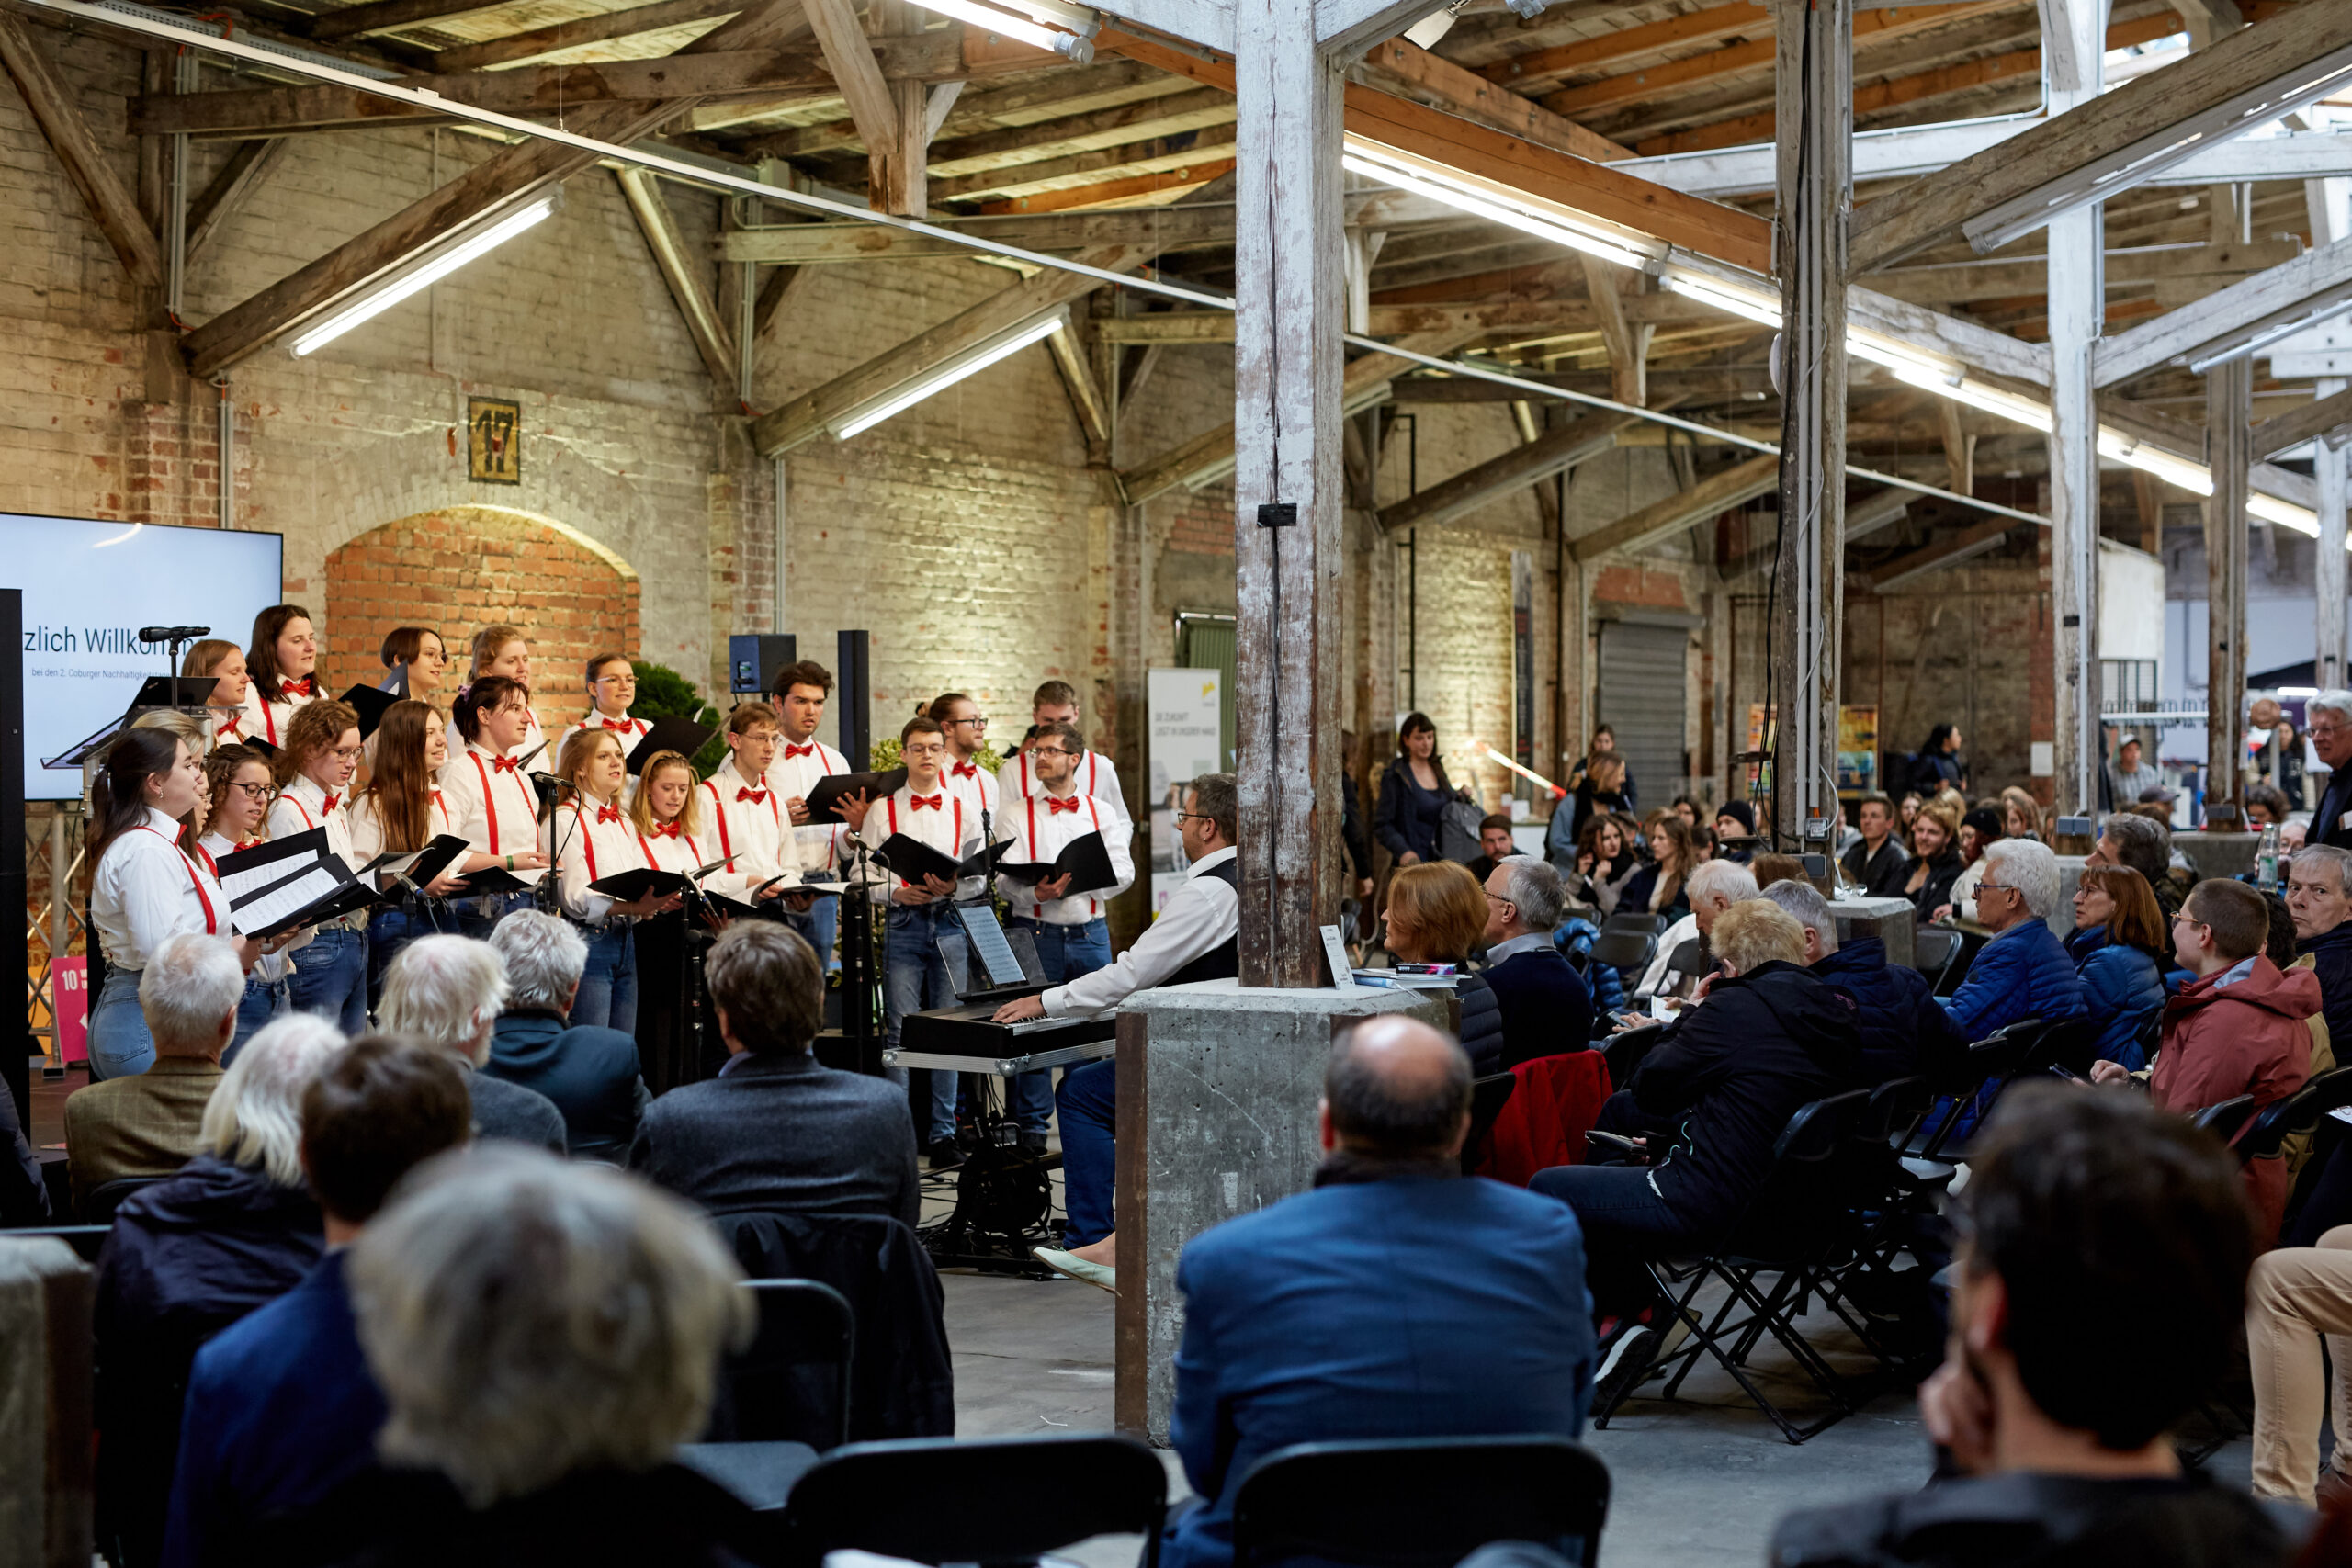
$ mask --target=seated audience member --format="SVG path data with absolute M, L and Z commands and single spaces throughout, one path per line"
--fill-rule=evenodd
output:
M 2304 1021 L 2321 1010 L 2321 987 L 2306 971 L 2281 972 L 2264 953 L 2270 916 L 2262 896 L 2245 884 L 2217 879 L 2198 883 L 2172 927 L 2176 958 L 2195 976 L 2166 1006 L 2160 1051 L 2148 1084 L 2154 1104 L 2185 1118 L 2240 1095 L 2253 1095 L 2257 1109 L 2299 1089 L 2309 1077 L 2312 1037 Z M 2264 1246 L 2276 1237 L 2286 1200 L 2284 1162 L 2276 1156 L 2247 1162 L 2244 1171 Z M 2094 1081 L 2118 1084 L 2130 1076 L 2120 1064 L 2102 1060 L 2093 1066 Z
M 1921 923 L 1928 923 L 1952 900 L 1951 891 L 1962 871 L 1964 863 L 1957 844 L 1960 814 L 1939 798 L 1924 803 L 1913 824 L 1912 855 L 1907 873 L 1895 895 L 1912 899 Z
M 155 1062 L 142 1074 L 107 1079 L 74 1092 L 65 1103 L 64 1123 L 72 1191 L 78 1210 L 101 1184 L 129 1178 L 162 1178 L 179 1170 L 198 1149 L 205 1109 L 224 1075 L 218 1059 L 234 1035 L 245 982 L 237 955 L 227 941 L 185 931 L 164 942 L 150 960 L 140 987 L 141 1010 L 154 1043 Z
M 1487 965 L 1481 976 L 1498 1005 L 1501 1028 L 1500 1071 L 1543 1056 L 1587 1049 L 1592 998 L 1584 980 L 1555 946 L 1551 934 L 1561 912 L 1561 879 L 1554 867 L 1533 857 L 1514 855 L 1502 859 L 1486 880 Z
M 451 1054 L 468 1073 L 474 1136 L 532 1143 L 559 1154 L 567 1152 L 569 1136 L 562 1111 L 543 1093 L 480 1071 L 491 1059 L 494 1028 L 510 991 L 502 959 L 490 943 L 457 935 L 420 938 L 403 949 L 387 971 L 378 1021 L 383 1032 L 401 1034 Z
M 1468 953 L 1485 929 L 1488 905 L 1480 886 L 1464 866 L 1449 862 L 1431 862 L 1396 871 L 1388 889 L 1386 948 L 1398 964 L 1445 964 L 1459 965 L 1454 991 L 1462 1045 L 1479 1077 L 1499 1071 L 1505 1046 L 1504 1026 L 1498 998 L 1482 976 L 1466 971 Z
M 1758 880 L 1751 867 L 1725 861 L 1702 863 L 1692 872 L 1689 887 L 1690 912 L 1662 933 L 1650 964 L 1640 979 L 1636 993 L 1655 993 L 1682 943 L 1696 939 L 1705 944 L 1717 919 L 1735 904 L 1758 897 Z
M 2286 899 L 2293 922 L 2299 953 L 2297 967 L 2312 970 L 2319 981 L 2331 1039 L 2352 1042 L 2352 852 L 2323 845 L 2307 847 L 2296 853 L 2289 868 Z
M 612 1028 L 570 1025 L 569 1017 L 586 965 L 587 944 L 568 921 L 533 910 L 519 910 L 499 922 L 487 940 L 503 962 L 509 989 L 504 1010 L 493 1026 L 490 1057 L 481 1070 L 486 1076 L 533 1089 L 553 1102 L 565 1120 L 571 1155 L 623 1164 L 650 1097 L 642 1080 L 639 1048 L 632 1035 Z
M 1719 846 L 1719 857 L 1744 864 L 1748 863 L 1758 848 L 1755 826 L 1755 807 L 1747 801 L 1732 800 L 1718 808 L 1713 826 Z
M 1809 1568 L 2001 1567 L 2024 1563 L 2177 1568 L 2283 1568 L 2295 1555 L 2277 1517 L 2249 1496 L 2182 1465 L 2168 1431 L 2205 1399 L 2228 1369 L 2254 1247 L 2232 1163 L 2209 1137 L 2130 1097 L 2092 1095 L 2030 1083 L 2004 1097 L 1973 1156 L 1963 1201 L 1971 1218 L 1953 1273 L 1951 1347 L 1944 1364 L 1919 1390 L 1923 1423 L 1950 1458 L 1946 1475 L 1923 1488 L 1787 1516 L 1775 1532 L 1770 1562 Z
M 2264 783 L 2246 786 L 2245 799 L 2249 826 L 2256 830 L 2267 826 L 2284 825 L 2290 808 L 2290 803 L 2285 794 L 2275 786 Z
M 1855 810 L 1860 840 L 1844 853 L 1839 863 L 1846 882 L 1860 887 L 1870 897 L 1899 897 L 1909 877 L 1909 857 L 1894 836 L 1895 808 L 1886 796 L 1873 794 L 1862 796 Z
M 1860 1081 L 1870 1087 L 1917 1075 L 1940 1078 L 1949 1073 L 1961 1048 L 1967 1044 L 1951 1032 L 1924 975 L 1908 964 L 1890 965 L 1882 938 L 1865 935 L 1841 942 L 1829 905 L 1809 883 L 1785 879 L 1766 886 L 1759 896 L 1786 910 L 1804 929 L 1804 961 L 1810 971 L 1854 1002 L 1859 1031 Z
M 1467 867 L 1475 879 L 1483 886 L 1496 865 L 1517 852 L 1512 834 L 1512 820 L 1507 814 L 1494 813 L 1484 818 L 1480 824 L 1480 854 L 1468 863 Z
M 2003 788 L 1999 797 L 1999 808 L 2002 814 L 2004 836 L 2042 841 L 2041 807 L 2029 791 L 2020 786 L 2012 785 Z
M 2251 1484 L 2255 1495 L 2339 1509 L 2352 1499 L 2352 1443 L 2338 1438 L 2328 1464 L 2319 1461 L 2319 1427 L 2324 1412 L 2336 1433 L 2352 1431 L 2352 1225 L 2327 1230 L 2312 1247 L 2286 1247 L 2256 1258 L 2247 1292 L 2245 1327 L 2255 1395 Z M 2322 1335 L 2326 1336 L 2327 1370 L 2323 1367 Z
M 134 1193 L 119 1209 L 100 1259 L 92 1324 L 97 1355 L 98 1496 L 102 1535 L 123 1568 L 141 1568 L 157 1561 L 182 1418 L 180 1392 L 198 1349 L 222 1329 L 293 1286 L 316 1261 L 323 1247 L 320 1213 L 303 1184 L 300 1155 L 299 1111 L 307 1084 L 345 1043 L 333 1023 L 308 1014 L 289 1014 L 256 1032 L 204 1109 L 198 1152 L 179 1173 Z M 173 944 L 167 943 L 149 974 L 168 965 Z
M 2086 1007 L 2075 963 L 2045 920 L 2056 903 L 2059 881 L 2055 859 L 2048 847 L 2025 840 L 1998 840 L 1989 847 L 1976 892 L 1976 920 L 1996 934 L 1975 956 L 1964 981 L 1951 997 L 1938 998 L 1952 1026 L 1969 1042 L 1980 1041 L 2005 1025 L 2030 1018 L 2047 1021 L 2086 1016 Z
M 2101 819 L 2100 831 L 2086 863 L 2127 867 L 2139 873 L 2149 887 L 2167 925 L 2180 908 L 2183 894 L 2171 872 L 2173 855 L 2169 828 L 2162 821 L 2127 810 L 2120 810 Z
M 2139 873 L 2128 867 L 2086 863 L 2074 901 L 2076 930 L 2064 944 L 2075 962 L 2093 1029 L 2097 1031 L 2097 1058 L 2114 1061 L 2134 1073 L 2146 1066 L 2142 1038 L 2149 1021 L 2162 1012 L 2166 998 L 2163 972 L 2171 956 L 2169 934 L 2151 888 Z
M 1804 928 L 1778 905 L 1752 898 L 1725 910 L 1714 923 L 1712 946 L 1721 969 L 1645 1056 L 1628 1087 L 1634 1108 L 1648 1118 L 1673 1118 L 1677 1130 L 1663 1150 L 1652 1139 L 1652 1166 L 1566 1166 L 1538 1172 L 1529 1187 L 1576 1210 L 1584 1233 L 1589 1278 L 1603 1335 L 1602 1396 L 1638 1381 L 1654 1357 L 1656 1300 L 1642 1261 L 1687 1254 L 1723 1242 L 1746 1213 L 1788 1119 L 1804 1103 L 1858 1086 L 1860 1043 L 1853 1004 L 1804 967 Z
M 1784 853 L 1772 852 L 1756 854 L 1747 864 L 1760 888 L 1782 880 L 1809 881 L 1803 860 L 1797 856 Z
M 1471 1073 L 1467 1059 L 1448 1037 L 1420 1022 L 1391 1016 L 1360 1023 L 1336 1041 L 1326 1066 L 1320 1136 L 1327 1155 L 1311 1190 L 1215 1227 L 1185 1244 L 1177 1274 L 1185 1323 L 1176 1358 L 1170 1438 L 1204 1506 L 1180 1518 L 1160 1554 L 1164 1568 L 1219 1568 L 1231 1562 L 1232 1494 L 1254 1461 L 1302 1441 L 1509 1434 L 1578 1435 L 1590 1403 L 1594 1353 L 1577 1220 L 1558 1206 L 1501 1183 L 1461 1178 L 1457 1158 L 1470 1122 Z
M 1985 803 L 1965 811 L 1961 819 L 1960 847 L 1964 868 L 1952 885 L 1947 919 L 1976 919 L 1975 888 L 1989 871 L 1985 857 L 1991 846 L 2006 838 L 2005 819 L 1995 804 Z
M 300 1515 L 354 1476 L 372 1468 L 385 1403 L 357 1346 L 345 1271 L 348 1247 L 411 1167 L 467 1139 L 471 1120 L 466 1075 L 447 1054 L 392 1036 L 375 1034 L 334 1055 L 304 1089 L 300 1103 L 300 1161 L 324 1222 L 327 1253 L 291 1289 L 224 1331 L 198 1355 L 188 1386 L 186 1438 L 172 1487 L 164 1568 L 226 1568 L 271 1558 L 267 1544 L 274 1523 Z
M 351 1247 L 346 1276 L 361 1348 L 389 1408 L 378 1448 L 386 1467 L 343 1486 L 311 1515 L 322 1543 L 340 1535 L 358 1550 L 327 1554 L 391 1568 L 569 1563 L 711 1568 L 735 1564 L 756 1523 L 744 1503 L 673 1461 L 676 1446 L 699 1435 L 709 1419 L 721 1354 L 750 1340 L 754 1314 L 739 1269 L 703 1217 L 673 1197 L 594 1163 L 568 1164 L 529 1147 L 494 1144 L 441 1156 L 423 1166 Z
M 777 923 L 743 920 L 731 924 L 712 945 L 703 965 L 719 1034 L 730 1055 L 717 1078 L 676 1088 L 651 1103 L 639 1125 L 628 1163 L 640 1176 L 709 1210 L 886 1215 L 914 1225 L 920 1203 L 913 1127 L 906 1091 L 888 1079 L 827 1068 L 810 1052 L 822 1021 L 824 981 L 815 952 L 797 934 Z
M 1700 860 L 1689 822 L 1676 811 L 1659 813 L 1647 829 L 1646 837 L 1653 859 L 1628 882 L 1619 899 L 1618 914 L 1650 914 L 1662 917 L 1670 923 L 1690 912 L 1687 882 Z
M 2294 969 L 2309 973 L 2310 967 L 2299 959 L 2292 915 L 2282 897 L 2274 891 L 2263 895 L 2269 917 L 2264 954 L 2284 974 Z M 2335 1069 L 2335 1064 L 2328 1024 L 2324 1016 L 2324 1010 L 2312 1012 L 2303 1021 L 2311 1038 L 2307 1081 Z M 2285 1172 L 2285 1186 L 2290 1191 L 2312 1154 L 2314 1137 L 2310 1130 L 2287 1134 L 2281 1141 L 2280 1154 Z M 2277 1244 L 2275 1232 L 2265 1245 Z
M 1628 835 L 1616 818 L 1604 812 L 1593 814 L 1581 829 L 1569 884 L 1576 897 L 1604 918 L 1615 912 L 1623 892 L 1644 864 Z

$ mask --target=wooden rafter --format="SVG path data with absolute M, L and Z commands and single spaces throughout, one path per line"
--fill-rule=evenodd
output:
M 657 32 L 703 20 L 730 16 L 741 10 L 745 0 L 659 0 L 655 3 L 536 28 L 478 43 L 459 45 L 435 52 L 433 65 L 440 73 L 455 73 L 532 62 L 571 49 Z
M 2313 440 L 2324 440 L 2336 446 L 2348 425 L 2352 425 L 2352 389 L 2326 396 L 2256 424 L 2252 433 L 2251 454 L 2257 462 Z
M 1773 23 L 1770 9 L 1743 0 L 1545 48 L 1510 56 L 1480 68 L 1480 74 L 1524 93 L 1547 87 L 1566 77 L 1630 69 L 1678 50 L 1701 48 L 1744 37 L 1771 37 Z
M 1233 172 L 1237 161 L 1231 156 L 1217 156 L 1215 148 L 1203 159 L 1191 159 L 1166 169 L 984 203 L 977 210 L 983 215 L 1038 214 L 1155 197 L 1173 200 L 1172 193 L 1194 194 L 1208 184 Z
M 190 204 L 186 217 L 184 257 L 192 263 L 211 243 L 282 155 L 288 143 L 283 139 L 247 141 L 235 147 L 203 191 Z
M 707 268 L 687 245 L 656 177 L 641 168 L 616 169 L 615 175 L 661 274 L 713 381 L 731 403 L 738 382 L 736 351 L 729 327 L 721 321 L 705 276 Z
M 1634 423 L 1634 416 L 1600 412 L 1589 412 L 1383 510 L 1378 516 L 1382 530 L 1392 535 L 1406 529 L 1441 526 L 1470 515 L 1521 491 L 1600 456 L 1615 445 L 1621 432 Z
M 0 61 L 104 236 L 134 282 L 149 289 L 162 287 L 164 268 L 161 249 L 153 229 L 141 214 L 135 196 L 107 158 L 68 88 L 20 18 L 0 11 Z
M 1169 249 L 1232 243 L 1233 219 L 1230 209 L 1175 207 L 1163 209 L 1072 214 L 1025 220 L 989 222 L 959 221 L 954 226 L 1012 248 L 1044 252 L 1067 252 L 1106 243 L 1152 242 Z M 971 248 L 900 230 L 857 222 L 783 225 L 721 235 L 718 243 L 722 260 L 796 265 L 970 256 Z
M 1583 563 L 1612 551 L 1637 551 L 1776 489 L 1779 483 L 1779 457 L 1763 454 L 1743 461 L 1683 491 L 1570 539 L 1567 548 L 1574 559 Z
M 1027 196 L 1076 185 L 1091 189 L 1097 184 L 1197 165 L 1233 155 L 1235 130 L 1230 121 L 1201 130 L 1192 130 L 994 169 L 935 182 L 932 194 L 937 201 L 967 200 L 991 195 Z
M 1549 148 L 1600 163 L 1630 156 L 1631 151 L 1499 84 L 1397 37 L 1376 45 L 1362 62 L 1373 75 L 1394 84 L 1408 97 Z

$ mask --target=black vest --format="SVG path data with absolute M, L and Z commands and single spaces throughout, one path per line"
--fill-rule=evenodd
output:
M 1236 934 L 1189 962 L 1161 983 L 1169 986 L 1216 979 L 1235 978 L 1238 976 L 1238 930 Z M 1198 874 L 1224 881 L 1238 894 L 1238 860 L 1236 856 Z

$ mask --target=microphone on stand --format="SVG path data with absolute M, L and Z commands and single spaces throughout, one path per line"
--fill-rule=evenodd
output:
M 139 628 L 138 637 L 142 643 L 171 643 L 193 641 L 209 636 L 211 630 L 209 626 L 149 626 Z

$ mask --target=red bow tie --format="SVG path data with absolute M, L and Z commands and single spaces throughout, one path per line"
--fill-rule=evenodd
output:
M 324 795 L 322 807 L 323 812 L 331 812 L 335 809 L 340 797 L 335 794 L 331 793 Z
M 767 798 L 767 793 L 764 789 L 739 788 L 737 798 L 738 802 L 750 801 L 755 804 L 764 803 Z
M 504 757 L 492 759 L 493 768 L 498 772 L 512 773 L 518 771 L 521 764 L 520 759 Z
M 818 753 L 819 747 L 814 743 L 807 745 L 786 745 L 784 751 L 785 759 L 789 760 Z
M 1081 803 L 1080 797 L 1073 795 L 1065 799 L 1049 796 L 1046 799 L 1049 816 L 1066 811 L 1073 813 L 1079 810 Z
M 622 812 L 616 805 L 606 805 L 599 807 L 596 818 L 597 823 L 616 822 L 621 819 Z
M 910 807 L 918 810 L 926 808 L 936 809 L 944 808 L 944 796 L 943 793 L 930 795 L 910 795 Z
M 236 851 L 241 852 L 257 847 L 266 841 L 264 838 L 258 836 L 237 843 L 234 847 Z
M 969 761 L 960 761 L 953 765 L 950 771 L 953 776 L 963 777 L 976 777 L 978 772 L 977 767 Z
M 223 719 L 217 728 L 215 737 L 216 742 L 226 738 L 233 738 L 242 739 L 241 728 L 241 713 Z
M 653 830 L 654 836 L 665 837 L 673 839 L 678 838 L 682 831 L 682 823 L 676 819 L 655 827 Z
M 600 721 L 603 727 L 608 730 L 627 732 L 634 731 L 637 721 L 626 718 L 617 721 L 606 718 Z
M 315 696 L 315 678 L 307 676 L 298 681 L 281 681 L 281 695 L 289 698 L 299 694 L 307 697 Z

